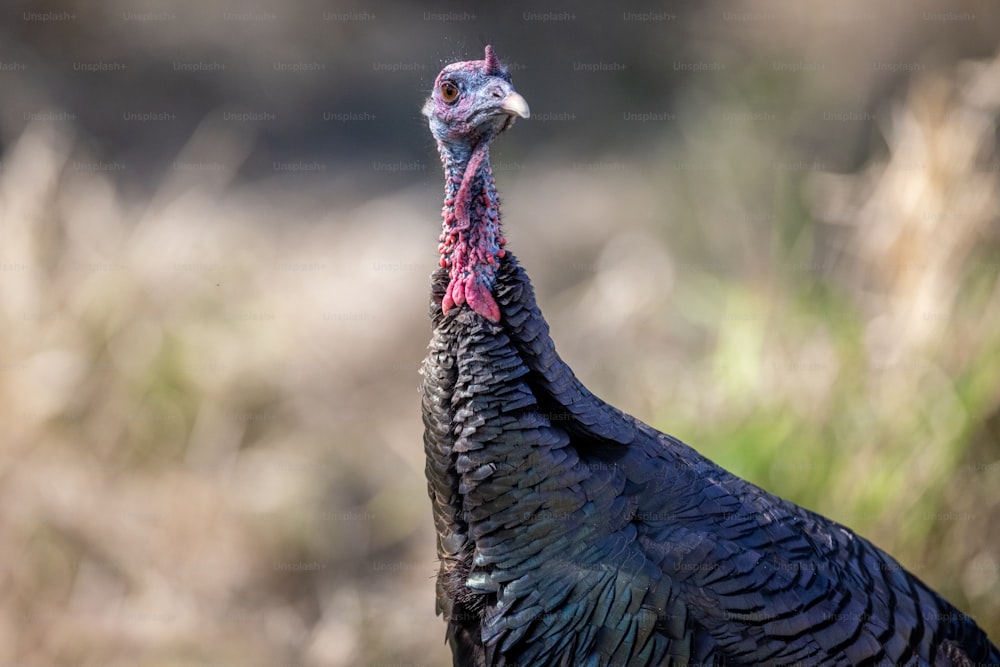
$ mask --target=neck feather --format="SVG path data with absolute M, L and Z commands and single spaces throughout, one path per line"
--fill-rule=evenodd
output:
M 450 280 L 442 302 L 442 310 L 446 315 L 450 309 L 466 303 L 476 312 L 492 322 L 499 322 L 500 314 L 493 292 L 499 259 L 503 257 L 505 240 L 501 234 L 499 203 L 489 159 L 489 137 L 485 137 L 469 152 L 456 156 L 454 152 L 441 150 L 446 175 L 445 198 L 442 214 L 443 222 L 439 248 L 442 266 L 448 267 Z

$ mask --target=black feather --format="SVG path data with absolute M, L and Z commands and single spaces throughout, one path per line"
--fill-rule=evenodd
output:
M 682 443 L 609 406 L 584 388 L 556 353 L 527 277 L 510 253 L 500 263 L 496 294 L 503 318 L 495 325 L 465 307 L 444 316 L 439 303 L 448 272 L 435 273 L 431 312 L 436 327 L 423 371 L 428 479 L 442 560 L 437 605 L 448 621 L 455 665 L 793 665 L 1000 665 L 1000 653 L 977 626 L 882 551 L 843 526 L 773 496 L 715 466 Z

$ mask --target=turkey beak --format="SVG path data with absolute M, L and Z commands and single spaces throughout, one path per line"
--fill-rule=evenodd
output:
M 518 116 L 525 119 L 530 118 L 530 112 L 529 107 L 524 97 L 514 91 L 510 91 L 505 97 L 499 106 L 500 109 L 509 114 Z

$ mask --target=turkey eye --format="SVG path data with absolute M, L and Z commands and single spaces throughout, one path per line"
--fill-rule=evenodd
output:
M 443 100 L 447 103 L 453 103 L 458 98 L 459 90 L 455 84 L 449 81 L 445 81 L 440 86 L 440 92 Z

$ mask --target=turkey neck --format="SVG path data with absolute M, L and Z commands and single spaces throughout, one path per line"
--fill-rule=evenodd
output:
M 491 322 L 499 322 L 500 312 L 493 293 L 499 261 L 506 254 L 503 248 L 505 241 L 501 233 L 499 201 L 489 159 L 489 143 L 493 136 L 487 134 L 469 152 L 439 146 L 445 168 L 446 181 L 442 231 L 439 248 L 441 265 L 449 269 L 449 282 L 442 301 L 442 310 L 446 315 L 452 309 L 467 303 L 473 310 Z

